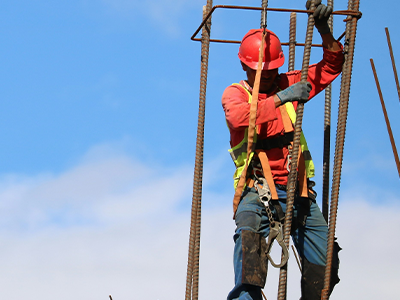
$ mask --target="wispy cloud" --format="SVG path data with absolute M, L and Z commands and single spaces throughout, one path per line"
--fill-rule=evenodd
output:
M 0 234 L 2 265 L 0 276 L 2 284 L 2 297 L 9 299 L 107 299 L 109 293 L 115 299 L 156 299 L 173 300 L 184 295 L 190 219 L 189 208 L 181 209 L 180 204 L 191 200 L 192 166 L 177 166 L 172 170 L 146 164 L 108 145 L 92 148 L 75 166 L 59 174 L 39 174 L 35 176 L 8 175 L 0 178 Z M 400 207 L 393 204 L 376 205 L 364 199 L 369 195 L 361 194 L 355 200 L 353 193 L 344 191 L 339 210 L 337 234 L 343 250 L 341 254 L 341 281 L 331 298 L 338 299 L 356 295 L 361 299 L 375 299 L 379 294 L 387 299 L 397 299 L 396 283 L 400 279 L 397 271 L 400 267 L 392 250 L 400 246 L 398 240 L 392 237 L 394 229 L 400 226 Z M 233 283 L 232 261 L 234 224 L 230 203 L 232 195 L 226 192 L 210 191 L 207 184 L 216 180 L 207 173 L 219 172 L 224 166 L 218 159 L 205 167 L 204 201 L 221 203 L 216 206 L 205 205 L 202 214 L 202 220 L 200 272 L 200 299 L 225 298 Z M 291 254 L 288 298 L 299 297 L 299 271 Z M 271 267 L 269 272 L 266 293 L 268 298 L 275 297 L 279 272 Z
M 14 224 L 30 230 L 45 227 L 78 225 L 82 222 L 91 222 L 95 223 L 114 222 L 118 223 L 130 218 L 165 210 L 169 211 L 176 204 L 183 199 L 190 189 L 190 178 L 187 173 L 190 170 L 177 170 L 151 169 L 144 164 L 134 160 L 124 154 L 105 154 L 101 146 L 91 150 L 78 165 L 60 174 L 40 174 L 32 178 L 24 176 L 4 176 L 0 186 L 0 196 L 2 200 L 0 215 L 0 223 L 3 228 Z

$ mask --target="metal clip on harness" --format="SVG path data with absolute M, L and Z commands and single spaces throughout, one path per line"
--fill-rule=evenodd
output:
M 267 213 L 270 224 L 270 231 L 267 244 L 266 256 L 274 267 L 280 268 L 286 264 L 288 260 L 289 253 L 283 238 L 282 225 L 280 222 L 276 222 L 273 218 L 273 215 L 270 208 L 270 200 L 272 199 L 271 192 L 266 179 L 263 177 L 257 177 L 257 171 L 262 172 L 262 170 L 253 166 L 254 175 L 256 179 L 255 178 L 254 186 L 258 193 L 260 200 L 264 205 Z M 275 239 L 276 239 L 281 248 L 282 248 L 283 254 L 280 264 L 275 263 L 270 255 L 270 252 L 272 248 L 272 245 Z
M 283 238 L 282 225 L 280 222 L 272 222 L 274 223 L 270 223 L 270 231 L 268 239 L 266 254 L 266 255 L 271 263 L 275 268 L 280 268 L 286 264 L 289 256 L 289 253 Z M 270 255 L 270 252 L 272 248 L 272 245 L 275 239 L 279 244 L 282 248 L 283 254 L 280 264 L 275 263 Z

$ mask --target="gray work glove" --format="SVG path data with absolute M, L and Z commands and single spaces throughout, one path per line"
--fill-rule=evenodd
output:
M 321 4 L 321 0 L 315 0 L 315 10 L 313 14 L 315 25 L 320 34 L 325 34 L 330 32 L 330 29 L 328 24 L 328 20 L 333 10 L 332 7 Z M 306 2 L 306 6 L 307 10 L 309 10 L 311 6 L 311 1 L 309 0 Z
M 311 83 L 307 82 L 306 83 L 300 82 L 298 82 L 281 91 L 276 94 L 284 105 L 286 102 L 290 102 L 297 101 L 304 102 L 308 100 L 309 96 L 309 94 L 312 89 Z

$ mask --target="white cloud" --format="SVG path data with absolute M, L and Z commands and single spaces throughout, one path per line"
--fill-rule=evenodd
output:
M 337 231 L 343 251 L 341 253 L 341 265 L 342 269 L 341 274 L 342 281 L 338 287 L 335 299 L 345 298 L 374 299 L 378 298 L 393 299 L 398 299 L 398 294 L 397 288 L 394 283 L 400 281 L 400 275 L 399 271 L 400 263 L 396 257 L 395 250 L 400 246 L 400 242 L 396 237 L 396 232 L 400 225 L 400 207 L 397 203 L 385 204 L 377 203 L 373 205 L 366 202 L 364 198 L 349 202 L 346 202 L 341 206 L 338 217 L 338 227 Z M 399 203 L 399 197 L 396 202 Z
M 189 215 L 179 213 L 176 207 L 179 203 L 190 199 L 192 169 L 181 167 L 171 171 L 161 168 L 152 169 L 121 154 L 101 155 L 105 151 L 95 148 L 78 165 L 58 175 L 46 174 L 30 178 L 19 176 L 5 176 L 1 183 L 0 194 L 2 201 L 0 239 L 4 246 L 0 251 L 3 258 L 3 266 L 0 276 L 3 286 L 3 297 L 11 299 L 72 299 L 106 299 L 109 293 L 125 295 L 113 299 L 135 297 L 142 299 L 162 299 L 163 294 L 152 297 L 155 280 L 166 283 L 171 277 L 165 268 L 169 268 L 174 272 L 180 269 L 181 279 L 175 284 L 184 285 L 186 248 Z
M 179 207 L 183 202 L 191 202 L 193 166 L 177 166 L 172 171 L 156 166 L 151 167 L 109 147 L 94 147 L 76 166 L 60 174 L 40 174 L 36 176 L 4 176 L 0 180 L 1 207 L 0 212 L 0 254 L 2 265 L 0 277 L 4 299 L 60 299 L 107 299 L 111 293 L 114 299 L 149 299 L 174 300 L 184 296 L 185 289 L 190 216 L 190 210 Z M 362 193 L 357 199 L 350 201 L 350 195 L 344 191 L 339 208 L 337 235 L 342 246 L 340 275 L 342 280 L 330 299 L 352 298 L 374 299 L 378 296 L 387 299 L 397 299 L 396 283 L 400 278 L 398 271 L 400 264 L 394 254 L 400 243 L 393 234 L 400 225 L 400 208 L 394 204 L 380 205 L 370 204 Z M 227 205 L 205 206 L 202 213 L 202 222 L 200 272 L 200 299 L 225 298 L 233 283 L 232 261 L 234 222 L 232 218 L 231 203 L 232 195 L 207 191 L 207 178 L 205 179 L 203 202 L 213 201 Z M 299 271 L 291 253 L 288 298 L 299 298 Z M 265 292 L 269 300 L 276 297 L 278 271 L 271 267 Z M 205 174 L 223 167 L 218 161 L 206 165 Z

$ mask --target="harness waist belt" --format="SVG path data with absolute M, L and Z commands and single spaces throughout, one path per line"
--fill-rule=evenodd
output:
M 289 145 L 293 140 L 294 136 L 294 132 L 292 131 L 276 137 L 259 140 L 257 140 L 256 145 L 256 149 L 271 150 L 269 149 L 278 148 L 282 148 Z
M 287 191 L 287 186 L 286 185 L 276 184 L 275 183 L 276 188 L 280 190 Z

